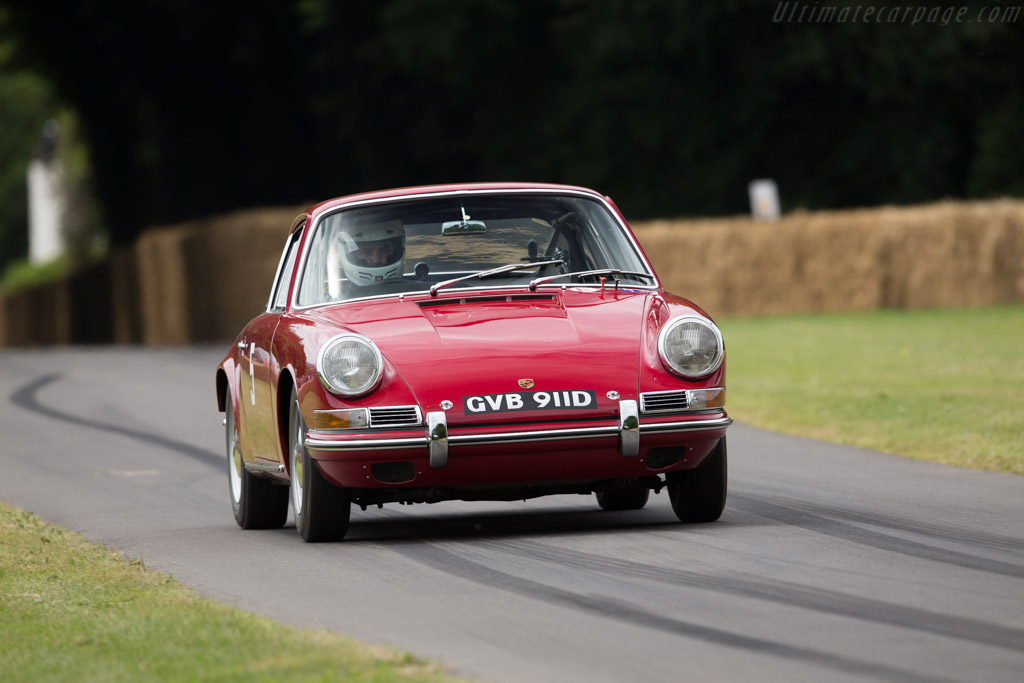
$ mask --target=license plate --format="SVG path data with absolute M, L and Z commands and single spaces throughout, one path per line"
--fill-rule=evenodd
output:
M 563 390 L 559 391 L 543 391 L 504 393 L 461 397 L 466 414 L 475 414 L 505 412 L 522 412 L 540 410 L 588 409 L 596 407 L 596 392 L 592 390 Z

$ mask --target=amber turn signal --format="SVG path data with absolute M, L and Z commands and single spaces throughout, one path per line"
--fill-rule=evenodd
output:
M 320 431 L 333 430 L 360 429 L 368 427 L 368 411 L 364 408 L 358 409 L 336 410 L 314 410 L 313 429 Z
M 723 408 L 725 405 L 726 393 L 725 386 L 716 388 L 691 390 L 687 391 L 688 408 L 691 410 L 698 410 L 714 408 Z

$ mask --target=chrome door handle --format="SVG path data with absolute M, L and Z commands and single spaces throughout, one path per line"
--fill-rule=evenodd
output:
M 254 359 L 256 347 L 256 343 L 251 343 L 249 351 L 250 371 L 250 376 L 251 402 L 254 407 L 256 404 L 254 368 Z

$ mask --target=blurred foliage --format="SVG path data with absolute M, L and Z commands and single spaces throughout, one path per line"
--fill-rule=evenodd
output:
M 28 243 L 27 169 L 41 138 L 43 122 L 53 115 L 54 97 L 46 81 L 29 72 L 10 68 L 11 44 L 0 37 L 0 269 L 14 257 L 27 253 Z
M 993 23 L 973 21 L 984 2 L 964 2 L 970 22 L 945 24 L 873 23 L 813 24 L 772 20 L 782 2 L 763 0 L 603 0 L 284 0 L 277 2 L 149 0 L 121 3 L 82 0 L 55 8 L 32 0 L 0 0 L 10 14 L 0 40 L 17 40 L 17 64 L 43 72 L 78 113 L 90 141 L 98 191 L 115 242 L 129 242 L 142 227 L 244 206 L 290 204 L 387 186 L 469 180 L 535 180 L 591 185 L 613 196 L 631 218 L 745 212 L 747 181 L 763 176 L 778 180 L 786 208 L 829 208 L 1024 193 L 1021 117 L 1024 113 L 1024 21 Z M 868 0 L 833 0 L 824 6 L 885 5 Z
M 42 264 L 31 264 L 27 258 L 17 258 L 8 263 L 0 283 L 0 289 L 9 292 L 33 287 L 42 284 L 59 280 L 69 275 L 72 270 L 71 259 L 66 255 Z
M 0 272 L 9 266 L 18 272 L 4 274 L 4 285 L 26 281 L 26 274 L 34 271 L 22 258 L 28 251 L 28 199 L 27 174 L 30 161 L 41 153 L 43 128 L 47 121 L 55 121 L 60 129 L 52 156 L 61 166 L 66 191 L 64 225 L 71 258 L 59 260 L 68 266 L 92 258 L 103 242 L 99 208 L 93 195 L 90 158 L 79 129 L 80 125 L 73 109 L 60 100 L 51 82 L 34 70 L 20 66 L 14 58 L 15 45 L 10 35 L 4 33 L 10 18 L 6 8 L 0 7 L 0 161 Z M 67 268 L 45 263 L 39 270 L 43 278 L 55 268 Z M 36 276 L 29 275 L 28 282 Z
M 105 253 L 108 241 L 95 195 L 89 150 L 83 140 L 78 119 L 73 111 L 65 109 L 56 117 L 61 129 L 56 158 L 60 164 L 63 175 L 65 202 L 62 227 L 69 256 L 73 267 L 97 260 L 97 256 Z

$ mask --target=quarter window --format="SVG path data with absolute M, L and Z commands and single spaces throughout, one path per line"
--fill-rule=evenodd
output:
M 272 310 L 284 310 L 286 306 L 288 288 L 295 263 L 297 252 L 297 247 L 302 230 L 296 230 L 289 238 L 282 256 L 282 266 L 280 267 L 272 299 Z

